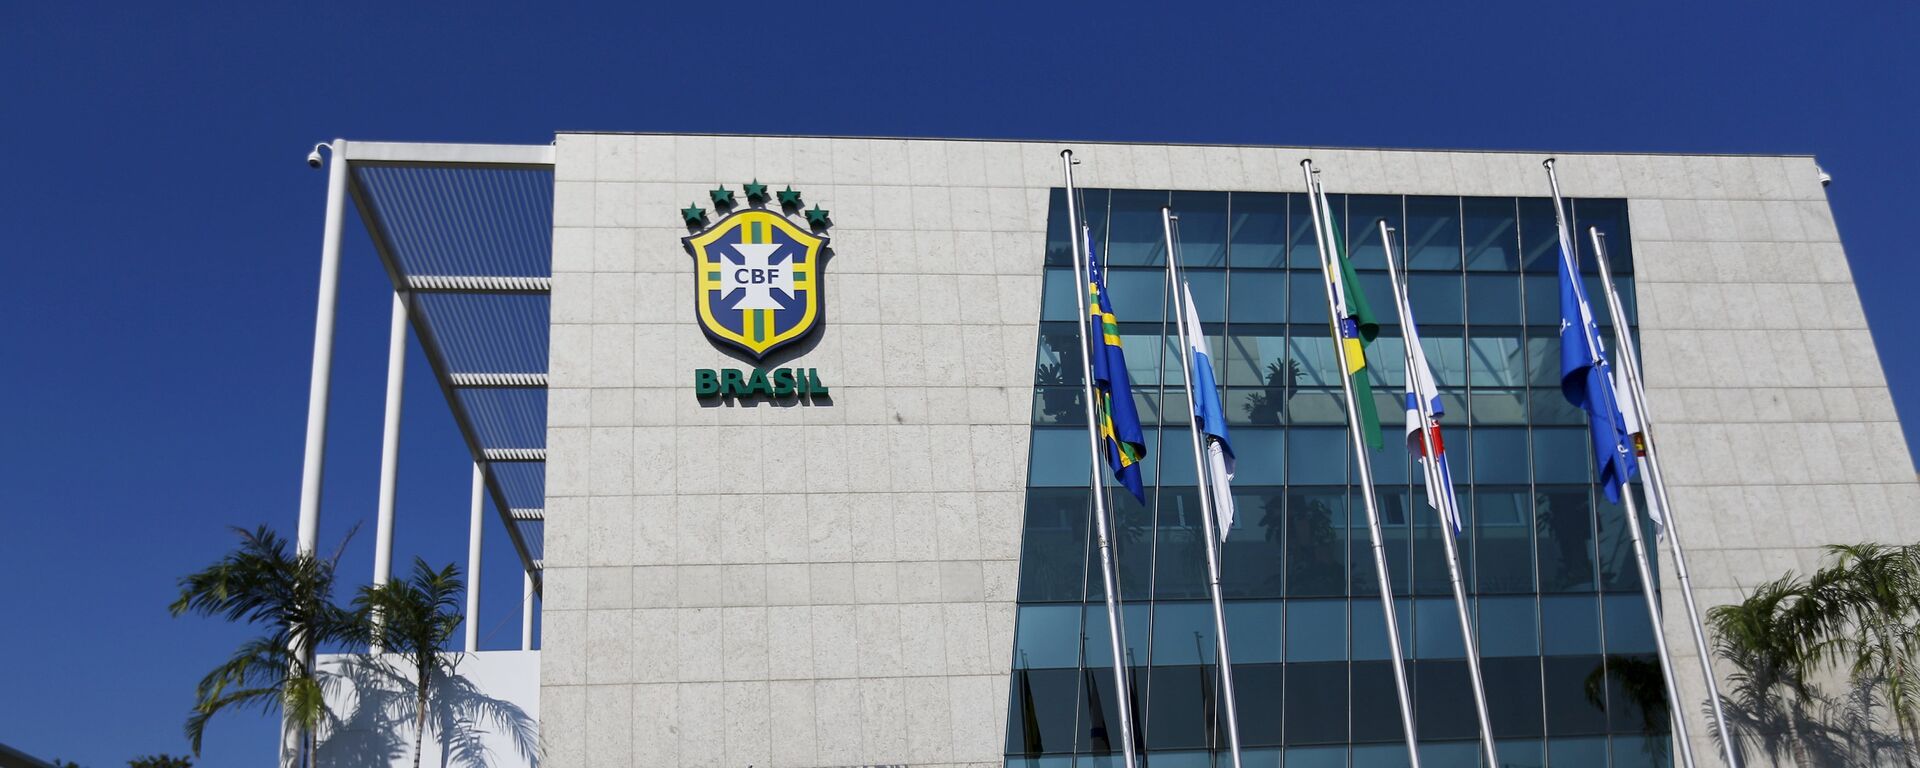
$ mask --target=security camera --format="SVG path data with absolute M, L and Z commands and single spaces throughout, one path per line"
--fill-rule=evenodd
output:
M 307 163 L 309 167 L 317 169 L 322 167 L 323 164 L 320 152 L 320 148 L 326 144 L 316 144 L 307 157 Z
M 1817 177 L 1822 187 L 1829 187 L 1833 180 L 1833 177 L 1822 169 L 1816 165 Z

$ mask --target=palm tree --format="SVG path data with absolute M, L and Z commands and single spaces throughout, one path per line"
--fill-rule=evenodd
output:
M 1811 765 L 1807 742 L 1800 725 L 1807 720 L 1807 707 L 1817 698 L 1807 679 L 1820 656 L 1817 644 L 1806 642 L 1813 630 L 1812 601 L 1805 600 L 1807 585 L 1790 572 L 1778 579 L 1761 584 L 1741 603 L 1713 607 L 1708 617 L 1715 633 L 1715 652 L 1739 670 L 1728 675 L 1728 695 L 1757 722 L 1784 722 L 1794 759 L 1797 765 Z M 1776 755 L 1781 745 L 1770 739 L 1771 732 L 1762 732 L 1763 748 Z M 1783 701 L 1789 705 L 1789 711 L 1780 710 Z
M 237 528 L 241 545 L 209 567 L 179 579 L 180 595 L 169 607 L 175 617 L 190 613 L 261 626 L 267 633 L 242 643 L 229 659 L 207 674 L 196 687 L 196 703 L 184 727 L 194 754 L 199 756 L 207 723 L 217 713 L 231 707 L 278 710 L 302 732 L 301 747 L 311 755 L 315 734 L 326 712 L 321 680 L 313 668 L 311 654 L 294 653 L 293 648 L 311 649 L 355 637 L 354 619 L 331 601 L 336 559 L 322 560 L 310 554 L 289 554 L 287 541 L 263 525 L 252 531 Z
M 444 648 L 463 620 L 459 602 L 464 589 L 457 566 L 451 563 L 436 572 L 421 558 L 415 557 L 412 575 L 406 581 L 391 581 L 382 585 L 364 587 L 354 601 L 357 616 L 373 644 L 403 656 L 411 663 L 416 694 L 416 738 L 414 748 L 414 767 L 419 768 L 429 705 L 429 698 L 435 672 L 443 668 L 451 675 L 454 663 Z
M 1910 744 L 1920 740 L 1920 663 L 1915 660 L 1920 638 L 1915 636 L 1920 612 L 1920 548 L 1864 543 L 1827 547 L 1835 563 L 1818 571 L 1809 583 L 1808 598 L 1822 657 L 1833 663 L 1851 656 L 1850 674 L 1854 682 L 1881 687 L 1901 737 Z

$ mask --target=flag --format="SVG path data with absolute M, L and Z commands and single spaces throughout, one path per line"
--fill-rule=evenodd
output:
M 1201 327 L 1190 289 L 1182 280 L 1185 324 L 1189 334 L 1185 344 L 1189 352 L 1193 374 L 1191 401 L 1197 424 L 1203 436 L 1207 480 L 1212 492 L 1219 539 L 1225 542 L 1235 515 L 1230 483 L 1234 472 L 1234 456 L 1228 436 L 1228 428 L 1213 374 L 1208 343 Z
M 1344 346 L 1347 365 L 1346 373 L 1351 381 L 1356 411 L 1361 422 L 1355 427 L 1361 430 L 1367 444 L 1375 448 L 1383 447 L 1384 443 L 1367 371 L 1366 346 L 1378 335 L 1378 324 L 1362 290 L 1333 217 L 1330 203 L 1323 192 L 1319 192 L 1321 209 L 1331 240 L 1332 257 L 1327 278 L 1333 285 L 1334 303 L 1334 339 Z
M 1560 259 L 1558 269 L 1561 316 L 1561 388 L 1567 400 L 1588 413 L 1598 479 L 1611 503 L 1620 503 L 1623 486 L 1636 472 L 1627 429 L 1614 386 L 1613 378 L 1584 289 L 1573 267 L 1572 252 L 1564 224 L 1559 231 Z
M 1413 322 L 1411 308 L 1407 307 L 1407 325 L 1404 332 L 1411 363 L 1407 368 L 1405 381 L 1406 439 L 1408 450 L 1423 464 L 1432 462 L 1433 471 L 1425 490 L 1428 503 L 1451 524 L 1455 533 L 1463 531 L 1463 522 L 1454 490 L 1439 419 L 1444 410 L 1431 369 L 1425 357 L 1416 326 Z M 1421 403 L 1426 404 L 1431 420 L 1426 419 L 1422 412 Z M 1433 447 L 1432 455 L 1428 455 L 1426 448 L 1429 439 Z M 1423 423 L 1427 425 L 1424 435 L 1421 427 Z
M 1096 422 L 1106 460 L 1116 479 L 1144 505 L 1144 491 L 1139 463 L 1146 457 L 1147 449 L 1133 399 L 1116 318 L 1106 290 L 1104 275 L 1089 232 L 1085 233 L 1089 268 L 1089 309 L 1092 332 L 1091 363 L 1096 391 Z
M 1613 371 L 1614 389 L 1618 398 L 1625 431 L 1629 438 L 1635 457 L 1644 457 L 1647 452 L 1643 425 L 1629 384 L 1624 374 L 1624 368 L 1618 368 Z M 1664 536 L 1664 517 L 1656 494 L 1648 494 L 1647 505 L 1648 516 L 1655 525 L 1657 536 Z

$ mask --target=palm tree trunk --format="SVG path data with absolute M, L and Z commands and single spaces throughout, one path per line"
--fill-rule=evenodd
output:
M 1800 724 L 1804 713 L 1803 703 L 1796 698 L 1788 718 L 1789 737 L 1791 741 L 1791 749 L 1796 765 L 1802 768 L 1810 768 L 1813 764 L 1801 733 Z
M 426 664 L 422 664 L 418 674 L 418 681 L 416 725 L 416 739 L 413 764 L 414 768 L 420 768 L 424 738 L 424 730 L 427 717 L 428 689 L 431 673 L 431 667 Z

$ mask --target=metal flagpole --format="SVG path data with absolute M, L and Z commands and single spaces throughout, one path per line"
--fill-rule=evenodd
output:
M 1102 497 L 1101 449 L 1095 412 L 1095 388 L 1091 368 L 1092 338 L 1090 334 L 1088 302 L 1090 265 L 1085 262 L 1092 255 L 1085 252 L 1072 169 L 1075 162 L 1070 149 L 1061 152 L 1065 174 L 1065 190 L 1069 222 L 1069 236 L 1074 262 L 1082 363 L 1083 385 L 1090 451 L 1091 481 L 1090 487 L 1100 554 L 1105 603 L 1109 627 L 1109 639 L 1123 752 L 1126 768 L 1136 767 L 1130 694 L 1127 682 L 1127 663 L 1122 648 L 1121 621 L 1117 605 L 1117 597 L 1106 503 Z
M 1163 227 L 1166 241 L 1169 285 L 1173 294 L 1176 323 L 1182 346 L 1180 356 L 1189 405 L 1187 409 L 1200 503 L 1208 565 L 1209 590 L 1216 629 L 1216 649 L 1230 752 L 1234 768 L 1241 768 L 1241 755 L 1234 687 L 1220 578 L 1221 568 L 1214 523 L 1214 507 L 1207 463 L 1203 458 L 1201 429 L 1192 405 L 1195 401 L 1192 344 L 1189 333 L 1200 334 L 1202 329 L 1187 327 L 1185 282 L 1179 276 L 1179 254 L 1173 231 L 1173 218 L 1170 208 L 1162 207 Z
M 1340 378 L 1345 397 L 1349 430 L 1368 518 L 1371 541 L 1392 661 L 1404 734 L 1411 768 L 1419 768 L 1420 764 L 1408 683 L 1401 646 L 1397 617 L 1381 530 L 1369 458 L 1361 428 L 1345 347 L 1338 336 L 1340 320 L 1334 310 L 1339 306 L 1331 277 L 1338 268 L 1330 249 L 1334 239 L 1330 218 L 1324 210 L 1310 159 L 1301 162 L 1308 192 L 1311 211 L 1316 221 L 1315 234 L 1323 270 L 1323 280 L 1335 337 L 1332 341 L 1340 366 Z
M 1441 476 L 1437 458 L 1439 452 L 1431 430 L 1437 424 L 1432 405 L 1424 396 L 1424 386 L 1419 386 L 1429 372 L 1417 365 L 1412 343 L 1403 343 L 1408 374 L 1417 384 L 1409 398 L 1415 401 L 1422 427 L 1419 431 L 1427 460 L 1421 462 L 1428 485 L 1440 492 L 1435 498 L 1444 500 L 1449 507 L 1436 507 L 1458 618 L 1471 679 L 1483 750 L 1489 767 L 1500 765 L 1490 721 L 1480 655 L 1467 602 L 1455 536 L 1454 521 L 1459 520 L 1457 496 L 1448 478 Z M 1382 220 L 1378 222 L 1400 324 L 1403 329 L 1415 328 L 1410 306 L 1410 294 L 1395 263 L 1393 244 L 1395 231 Z M 1414 335 L 1403 330 L 1403 342 Z
M 1646 603 L 1668 699 L 1670 714 L 1684 767 L 1694 768 L 1695 763 L 1674 675 L 1649 561 L 1639 521 L 1638 505 L 1623 478 L 1620 489 L 1620 496 L 1624 507 L 1644 599 Z M 1549 158 L 1543 163 L 1548 173 L 1552 195 L 1562 259 L 1571 279 L 1578 280 L 1580 274 L 1577 263 L 1573 261 L 1571 242 L 1553 159 Z M 1593 328 L 1590 307 L 1581 305 L 1582 322 Z M 1602 361 L 1601 352 L 1596 338 L 1594 352 L 1596 364 Z
M 1695 599 L 1675 516 L 1660 467 L 1651 425 L 1636 345 L 1632 338 L 1622 302 L 1613 281 L 1604 235 L 1594 226 L 1589 231 L 1615 330 L 1616 355 L 1628 384 L 1628 393 L 1639 416 L 1644 452 L 1640 458 L 1644 486 L 1650 490 L 1649 504 L 1657 504 L 1665 519 L 1665 537 L 1675 561 L 1675 573 L 1688 617 L 1726 761 L 1729 768 L 1739 768 L 1739 763 L 1711 664 L 1711 656 Z

